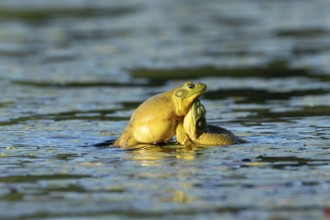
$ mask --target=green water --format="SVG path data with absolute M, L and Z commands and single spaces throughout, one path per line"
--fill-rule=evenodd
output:
M 0 2 L 0 164 L 0 219 L 64 219 L 229 219 L 305 220 L 329 218 L 330 197 L 330 4 L 327 0 L 305 1 L 207 1 L 152 1 L 146 0 L 90 1 L 35 1 L 12 0 Z M 201 100 L 207 111 L 207 123 L 221 126 L 246 139 L 248 143 L 239 145 L 192 149 L 176 146 L 152 147 L 125 149 L 105 147 L 106 143 L 118 137 L 126 126 L 131 114 L 140 103 L 151 96 L 175 87 L 186 81 L 202 82 L 208 85 L 208 90 Z

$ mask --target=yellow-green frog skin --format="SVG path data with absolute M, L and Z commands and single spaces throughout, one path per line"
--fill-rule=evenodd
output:
M 190 109 L 193 102 L 206 91 L 207 86 L 205 84 L 199 83 L 195 85 L 191 82 L 187 82 L 182 85 L 174 89 L 154 96 L 142 103 L 133 113 L 130 119 L 129 125 L 127 127 L 120 137 L 114 142 L 114 146 L 126 147 L 138 144 L 149 144 L 166 143 L 175 135 L 178 125 L 182 125 L 184 116 L 187 114 Z
M 180 144 L 187 145 L 210 146 L 222 146 L 235 144 L 247 142 L 236 136 L 229 131 L 223 128 L 212 125 L 207 125 L 205 117 L 206 111 L 204 107 L 197 99 L 192 105 L 190 110 L 184 118 L 183 125 L 183 130 L 180 130 L 177 134 L 177 140 Z M 186 133 L 189 138 L 183 134 Z

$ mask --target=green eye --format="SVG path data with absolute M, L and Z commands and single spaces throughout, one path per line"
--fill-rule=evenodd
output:
M 191 83 L 190 83 L 186 86 L 190 89 L 191 89 L 195 88 L 195 85 Z

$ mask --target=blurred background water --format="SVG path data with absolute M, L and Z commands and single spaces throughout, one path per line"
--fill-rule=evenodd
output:
M 221 0 L 198 1 L 194 0 L 114 0 L 110 1 L 64 0 L 51 1 L 31 0 L 0 0 L 0 219 L 207 219 L 330 219 L 330 23 L 330 2 L 326 0 L 303 1 L 289 0 L 239 0 L 235 1 Z M 192 150 L 170 147 L 127 150 L 103 147 L 96 144 L 118 137 L 127 124 L 131 114 L 138 104 L 153 95 L 177 86 L 186 81 L 202 82 L 208 84 L 208 90 L 201 100 L 206 107 L 208 123 L 224 127 L 247 140 L 248 144 Z

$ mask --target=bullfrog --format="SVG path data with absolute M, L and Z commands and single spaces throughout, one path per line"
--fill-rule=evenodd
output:
M 166 92 L 156 95 L 148 99 L 139 106 L 133 113 L 130 119 L 129 124 L 121 135 L 113 144 L 115 146 L 126 147 L 138 144 L 154 144 L 165 143 L 171 140 L 171 139 L 176 133 L 178 129 L 182 129 L 184 115 L 185 116 L 191 108 L 193 102 L 205 92 L 207 88 L 206 84 L 199 83 L 195 84 L 191 82 L 187 82 L 182 85 Z M 187 138 L 185 133 L 182 133 L 181 138 Z
M 232 133 L 224 128 L 212 125 L 207 125 L 205 115 L 206 115 L 206 111 L 204 107 L 198 99 L 192 104 L 191 110 L 190 108 L 189 112 L 185 115 L 182 126 L 177 131 L 177 142 L 184 145 L 188 146 L 192 146 L 196 145 L 201 146 L 222 146 L 236 144 L 241 143 L 245 143 L 246 141 L 236 136 Z

